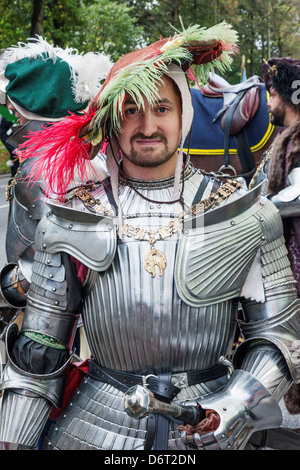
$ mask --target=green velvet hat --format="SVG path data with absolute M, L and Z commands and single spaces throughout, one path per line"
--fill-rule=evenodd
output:
M 7 98 L 21 114 L 29 119 L 52 121 L 60 120 L 70 113 L 77 113 L 85 109 L 101 87 L 101 81 L 105 79 L 112 65 L 106 55 L 89 52 L 84 55 L 80 54 L 74 49 L 63 49 L 52 46 L 41 38 L 27 44 L 20 44 L 16 47 L 9 48 L 0 58 L 0 93 L 2 92 L 0 99 L 4 105 Z

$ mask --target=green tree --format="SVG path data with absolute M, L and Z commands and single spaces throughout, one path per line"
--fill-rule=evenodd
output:
M 93 50 L 102 51 L 109 55 L 114 62 L 122 55 L 136 48 L 145 44 L 143 27 L 138 25 L 134 13 L 134 8 L 119 2 L 108 0 L 95 0 L 88 5 L 86 5 L 81 10 L 78 17 L 85 28 L 75 34 L 72 39 L 74 47 L 80 47 L 84 51 Z
M 299 33 L 300 29 L 300 0 L 211 0 L 208 5 L 208 0 L 58 0 L 0 0 L 0 48 L 4 49 L 20 41 L 26 42 L 29 37 L 35 34 L 40 34 L 50 42 L 60 46 L 77 48 L 80 52 L 95 51 L 106 51 L 114 61 L 125 53 L 137 47 L 150 44 L 162 37 L 173 36 L 174 28 L 181 29 L 180 17 L 185 27 L 194 24 L 209 27 L 224 20 L 232 24 L 239 34 L 240 40 L 240 55 L 235 58 L 232 67 L 232 71 L 227 73 L 225 78 L 232 83 L 240 82 L 241 61 L 244 54 L 246 59 L 247 77 L 255 74 L 260 75 L 263 59 L 269 56 L 287 56 L 300 57 Z

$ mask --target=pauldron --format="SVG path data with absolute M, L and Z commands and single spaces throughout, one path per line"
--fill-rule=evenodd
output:
M 98 271 L 105 271 L 111 264 L 115 254 L 117 243 L 117 232 L 116 217 L 112 216 L 105 216 L 100 214 L 88 212 L 83 207 L 81 211 L 63 206 L 53 204 L 49 204 L 51 210 L 42 220 L 38 226 L 36 233 L 36 238 L 35 242 L 37 250 L 54 254 L 60 252 L 65 252 L 72 256 L 89 268 Z
M 199 307 L 242 296 L 252 273 L 252 266 L 260 248 L 264 245 L 280 237 L 283 231 L 281 219 L 275 206 L 266 199 L 260 197 L 260 185 L 235 201 L 198 216 L 185 222 L 183 231 L 180 236 L 175 274 L 176 286 L 180 296 L 188 305 Z

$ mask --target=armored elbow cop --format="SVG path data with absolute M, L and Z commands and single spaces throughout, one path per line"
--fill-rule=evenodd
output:
M 287 178 L 287 187 L 282 190 L 276 195 L 270 198 L 271 200 L 278 208 L 282 217 L 298 217 L 300 214 L 300 167 L 295 167 L 289 174 Z
M 239 320 L 239 324 L 244 340 L 237 349 L 234 358 L 234 365 L 239 368 L 246 355 L 250 345 L 262 340 L 274 344 L 282 354 L 285 360 L 292 378 L 294 382 L 300 383 L 300 358 L 299 354 L 300 342 L 299 336 L 300 326 L 300 301 L 297 295 L 296 285 L 287 255 L 287 250 L 282 236 L 261 247 L 261 270 L 263 278 L 264 292 L 264 301 L 260 302 L 250 299 L 243 299 L 242 302 L 244 312 L 245 320 Z
M 18 265 L 12 263 L 5 265 L 0 274 L 0 296 L 8 306 L 16 308 L 21 308 L 25 307 L 27 298 L 27 292 L 29 288 L 29 282 L 24 275 L 22 271 Z

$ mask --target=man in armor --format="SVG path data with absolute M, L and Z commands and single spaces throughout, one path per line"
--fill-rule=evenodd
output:
M 49 211 L 39 224 L 36 233 L 33 271 L 21 333 L 11 324 L 6 337 L 8 360 L 1 382 L 3 398 L 0 420 L 0 441 L 15 444 L 34 447 L 52 407 L 63 411 L 45 439 L 45 449 L 162 450 L 246 449 L 252 439 L 261 446 L 261 436 L 279 427 L 283 418 L 278 403 L 292 383 L 300 380 L 297 353 L 299 330 L 299 302 L 283 236 L 281 218 L 275 206 L 260 194 L 260 186 L 249 192 L 239 179 L 218 179 L 193 168 L 182 149 L 193 120 L 193 109 L 187 76 L 204 81 L 208 73 L 216 68 L 223 71 L 229 66 L 236 48 L 237 35 L 228 24 L 223 23 L 208 29 L 191 26 L 182 32 L 124 56 L 113 66 L 103 86 L 84 118 L 71 117 L 32 137 L 23 148 L 23 157 L 35 150 L 40 156 L 29 175 L 34 181 L 47 172 L 46 192 L 51 194 L 51 185 L 55 183 L 60 200 L 48 204 Z M 61 202 L 67 186 L 74 177 L 74 164 L 93 156 L 102 142 L 106 145 L 108 176 L 99 186 L 77 188 Z M 63 397 L 71 392 L 66 386 L 75 369 L 71 346 L 80 313 L 82 317 L 91 354 L 86 375 L 66 405 Z M 239 301 L 243 307 L 243 319 L 239 321 L 244 339 L 230 362 Z
M 298 297 L 300 293 L 300 88 L 300 61 L 287 57 L 282 58 L 271 58 L 262 65 L 262 74 L 266 87 L 270 94 L 268 105 L 271 117 L 271 122 L 275 125 L 282 126 L 283 130 L 278 135 L 270 148 L 264 156 L 249 186 L 252 189 L 264 180 L 262 193 L 268 197 L 278 208 L 283 222 L 284 234 L 292 269 L 297 285 Z M 293 413 L 300 413 L 300 393 L 298 384 L 293 384 L 285 396 L 285 402 L 289 411 Z
M 62 120 L 71 113 L 80 114 L 99 90 L 112 65 L 106 55 L 95 53 L 80 54 L 74 49 L 63 49 L 53 46 L 40 36 L 24 44 L 8 48 L 0 57 L 0 101 L 16 116 L 18 124 L 8 141 L 16 150 L 28 137 L 30 132 L 40 130 Z M 5 307 L 2 311 L 4 324 L 9 321 L 16 310 L 26 305 L 26 295 L 30 282 L 34 251 L 34 241 L 36 226 L 48 210 L 43 195 L 44 177 L 33 185 L 24 180 L 35 158 L 33 155 L 29 161 L 21 162 L 19 170 L 7 188 L 7 197 L 11 203 L 6 238 L 6 251 L 7 263 L 1 271 L 0 290 Z M 106 174 L 100 171 L 100 175 Z

